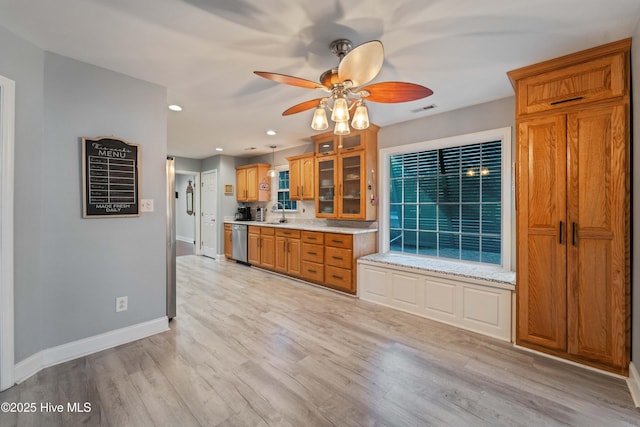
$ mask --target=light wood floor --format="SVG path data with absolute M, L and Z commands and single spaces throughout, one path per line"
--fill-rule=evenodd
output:
M 178 258 L 178 315 L 171 324 L 171 331 L 49 368 L 0 395 L 0 402 L 91 402 L 92 410 L 89 414 L 0 414 L 0 426 L 44 426 L 99 425 L 122 426 L 372 426 L 559 426 L 639 426 L 640 412 L 634 409 L 626 384 L 622 380 L 526 353 L 505 343 L 233 263 L 194 256 Z

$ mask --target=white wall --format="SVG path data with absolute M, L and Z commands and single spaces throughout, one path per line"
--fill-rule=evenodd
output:
M 192 187 L 194 187 L 194 199 L 199 196 L 199 189 L 195 189 L 195 176 L 187 174 L 176 174 L 175 186 L 175 190 L 178 194 L 178 199 L 172 198 L 175 205 L 176 229 L 176 236 L 177 240 L 183 240 L 193 243 L 195 239 L 195 221 L 197 217 L 194 211 L 193 215 L 188 215 L 186 210 L 187 206 L 186 201 L 186 190 L 190 179 Z

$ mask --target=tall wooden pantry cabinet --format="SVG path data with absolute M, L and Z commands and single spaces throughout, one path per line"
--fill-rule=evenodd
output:
M 624 375 L 628 373 L 630 353 L 630 39 L 620 41 L 508 72 L 516 93 L 517 157 L 516 161 L 517 275 L 516 295 L 517 305 L 516 341 L 519 345 L 584 364 Z

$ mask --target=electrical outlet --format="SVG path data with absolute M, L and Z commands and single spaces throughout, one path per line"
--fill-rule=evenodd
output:
M 128 298 L 127 296 L 124 296 L 120 297 L 116 297 L 116 312 L 120 312 L 125 311 L 128 309 Z

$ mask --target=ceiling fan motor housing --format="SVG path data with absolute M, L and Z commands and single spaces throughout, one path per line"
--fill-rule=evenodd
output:
M 350 40 L 346 39 L 337 39 L 330 43 L 329 47 L 332 53 L 337 56 L 341 60 L 352 48 L 352 44 Z

